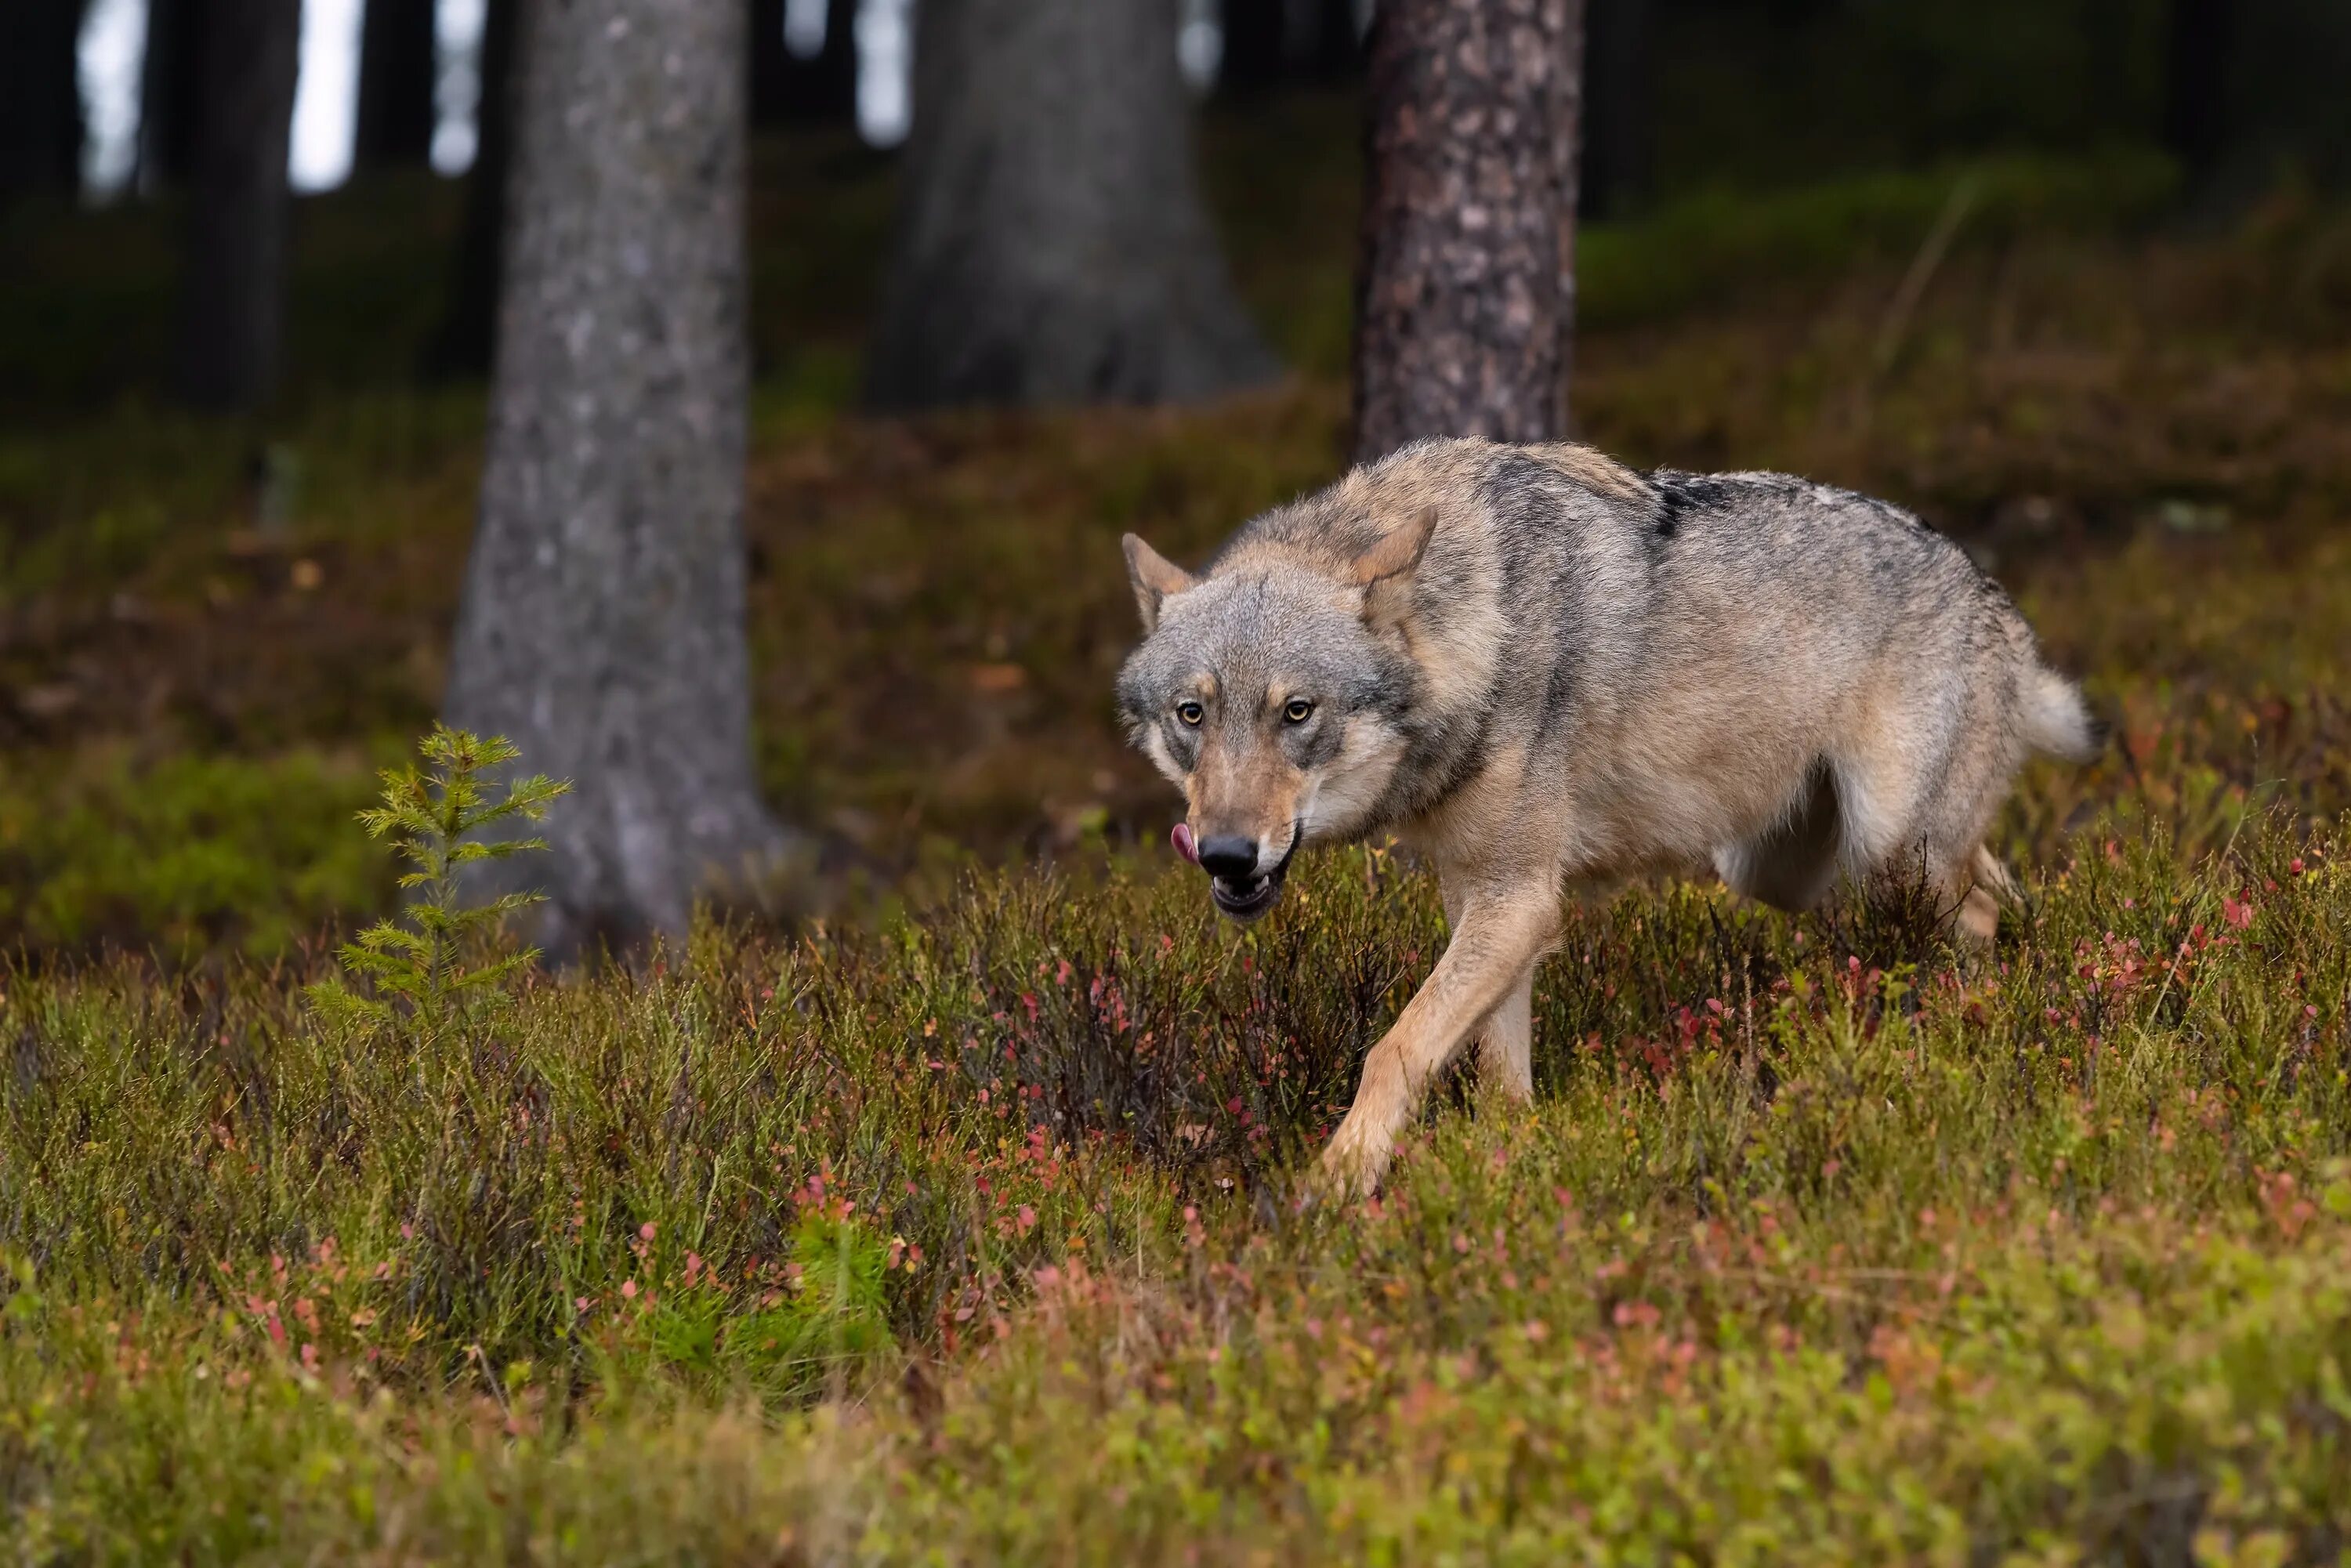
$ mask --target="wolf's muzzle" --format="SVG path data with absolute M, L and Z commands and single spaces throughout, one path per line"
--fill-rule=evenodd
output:
M 1252 874 L 1256 857 L 1253 844 L 1245 859 L 1237 853 L 1217 856 L 1211 846 L 1222 847 L 1217 840 L 1199 846 L 1198 862 L 1211 872 L 1210 890 L 1212 902 L 1222 914 L 1246 925 L 1265 914 L 1279 899 L 1286 872 L 1302 836 L 1295 822 L 1281 861 L 1264 872 Z

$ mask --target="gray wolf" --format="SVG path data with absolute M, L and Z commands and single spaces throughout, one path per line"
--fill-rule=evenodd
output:
M 2087 759 L 2099 737 L 2074 685 L 2044 665 L 2019 611 L 1961 550 L 1903 509 L 1781 474 L 1637 473 L 1586 447 L 1433 439 L 1412 445 L 1249 522 L 1196 575 L 1129 534 L 1123 542 L 1145 636 L 1118 676 L 1118 700 L 1134 742 L 1186 795 L 1178 842 L 1209 874 L 1214 905 L 1244 923 L 1271 909 L 1301 846 L 1393 832 L 1436 870 L 1452 936 L 1427 981 L 1366 1058 L 1355 1101 L 1323 1154 L 1322 1177 L 1343 1191 L 1371 1191 L 1428 1083 L 1474 1039 L 1481 1083 L 1507 1096 L 1528 1096 L 1533 970 L 1559 933 L 1563 894 L 1642 874 L 1716 873 L 1736 891 L 1793 911 L 1814 905 L 1842 879 L 1923 878 L 1959 937 L 1988 944 L 2011 883 L 1982 841 L 1990 821 L 2029 754 Z

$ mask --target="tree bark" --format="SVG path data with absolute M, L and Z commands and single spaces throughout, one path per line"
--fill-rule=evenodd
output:
M 195 162 L 187 218 L 175 378 L 182 397 L 196 407 L 223 412 L 258 408 L 275 392 L 280 368 L 290 212 L 287 164 L 298 50 L 300 0 L 207 0 L 198 47 L 202 88 L 195 105 Z
M 428 379 L 442 381 L 479 379 L 488 375 L 494 359 L 511 151 L 515 90 L 513 64 L 518 0 L 487 0 L 479 49 L 475 154 L 468 171 L 460 236 L 453 260 L 446 305 L 425 354 L 424 371 Z
M 1381 0 L 1372 36 L 1366 133 L 1368 162 L 1355 346 L 1355 455 L 1362 462 L 1427 435 L 1475 435 L 1516 442 L 1558 439 L 1568 431 L 1566 392 L 1573 315 L 1573 260 L 1583 0 Z
M 1234 294 L 1195 182 L 1188 103 L 1176 57 L 1176 15 L 1172 0 L 924 0 L 918 22 L 915 109 L 893 256 L 869 368 L 870 400 L 890 409 L 955 403 L 1145 403 L 1201 398 L 1270 378 L 1276 367 Z
M 694 900 L 774 873 L 789 844 L 758 800 L 750 759 L 743 520 L 747 382 L 745 235 L 746 21 L 743 0 L 523 0 L 518 39 L 520 74 L 499 340 L 478 525 L 459 614 L 445 708 L 452 725 L 513 739 L 525 767 L 574 782 L 543 826 L 553 853 L 503 861 L 479 891 L 501 891 L 500 875 L 542 886 L 539 939 L 554 956 L 686 928 Z
M 423 167 L 429 161 L 436 118 L 434 97 L 436 61 L 435 0 L 364 0 L 353 159 L 360 168 Z
M 82 108 L 78 88 L 78 47 L 85 0 L 11 0 L 0 9 L 0 201 L 28 193 L 70 195 L 78 190 L 83 138 Z

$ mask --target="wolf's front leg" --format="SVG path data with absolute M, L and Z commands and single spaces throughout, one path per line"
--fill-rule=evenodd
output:
M 1558 930 L 1558 892 L 1547 882 L 1468 896 L 1446 952 L 1389 1032 L 1368 1052 L 1355 1101 L 1322 1156 L 1319 1177 L 1324 1186 L 1345 1195 L 1364 1196 L 1375 1188 L 1392 1156 L 1395 1139 L 1416 1112 L 1429 1083 L 1501 1007 L 1526 996 L 1522 984 Z M 1522 1032 L 1527 1021 L 1523 1009 L 1510 1021 Z

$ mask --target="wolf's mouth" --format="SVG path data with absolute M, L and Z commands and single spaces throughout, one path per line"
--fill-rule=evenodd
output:
M 1281 860 L 1269 870 L 1245 881 L 1212 876 L 1210 885 L 1211 900 L 1218 910 L 1229 918 L 1246 924 L 1262 915 L 1279 900 L 1289 864 L 1295 853 L 1301 836 L 1294 824 L 1290 844 Z

